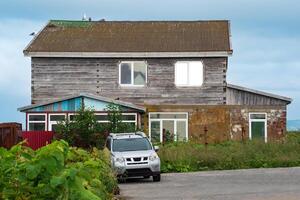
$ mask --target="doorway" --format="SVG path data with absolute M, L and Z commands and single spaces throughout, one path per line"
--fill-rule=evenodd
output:
M 249 113 L 249 138 L 252 139 L 260 139 L 265 141 L 266 143 L 267 141 L 267 114 L 265 113 Z

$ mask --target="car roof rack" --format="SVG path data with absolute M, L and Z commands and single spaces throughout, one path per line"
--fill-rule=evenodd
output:
M 120 136 L 130 136 L 135 135 L 143 137 L 147 137 L 145 133 L 143 132 L 137 131 L 139 132 L 124 133 L 110 133 L 110 136 L 114 138 L 116 138 Z

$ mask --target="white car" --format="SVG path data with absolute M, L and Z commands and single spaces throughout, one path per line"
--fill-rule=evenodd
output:
M 141 177 L 148 178 L 152 176 L 154 182 L 160 181 L 161 176 L 160 173 L 160 159 L 155 151 L 158 151 L 158 147 L 153 147 L 151 143 L 147 137 L 143 132 L 137 132 L 135 133 L 122 133 L 110 134 L 107 139 L 106 143 L 106 147 L 110 150 L 111 154 L 111 160 L 112 166 L 116 172 L 119 178 L 136 177 Z

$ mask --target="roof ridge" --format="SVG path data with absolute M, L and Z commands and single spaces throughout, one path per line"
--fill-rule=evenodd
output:
M 155 22 L 176 23 L 180 22 L 184 23 L 185 22 L 189 23 L 194 22 L 229 22 L 230 20 L 223 19 L 205 20 L 101 20 L 103 19 L 89 21 L 87 20 L 67 20 L 61 19 L 63 20 L 56 19 L 52 19 L 48 21 L 51 23 L 52 22 L 85 22 L 89 23 L 94 22 L 92 23 L 103 22 L 111 22 L 120 23 L 125 22 L 138 23 L 151 23 Z

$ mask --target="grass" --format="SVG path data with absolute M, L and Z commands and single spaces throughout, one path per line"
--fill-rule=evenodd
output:
M 288 167 L 300 166 L 300 134 L 296 133 L 289 133 L 285 138 L 280 141 L 276 141 L 265 143 L 261 141 L 248 141 L 244 143 L 236 141 L 230 141 L 218 144 L 210 144 L 206 147 L 202 144 L 194 142 L 182 142 L 166 144 L 160 148 L 159 154 L 162 164 L 161 168 L 162 172 L 188 172 L 192 171 L 215 170 L 241 169 L 254 168 Z

